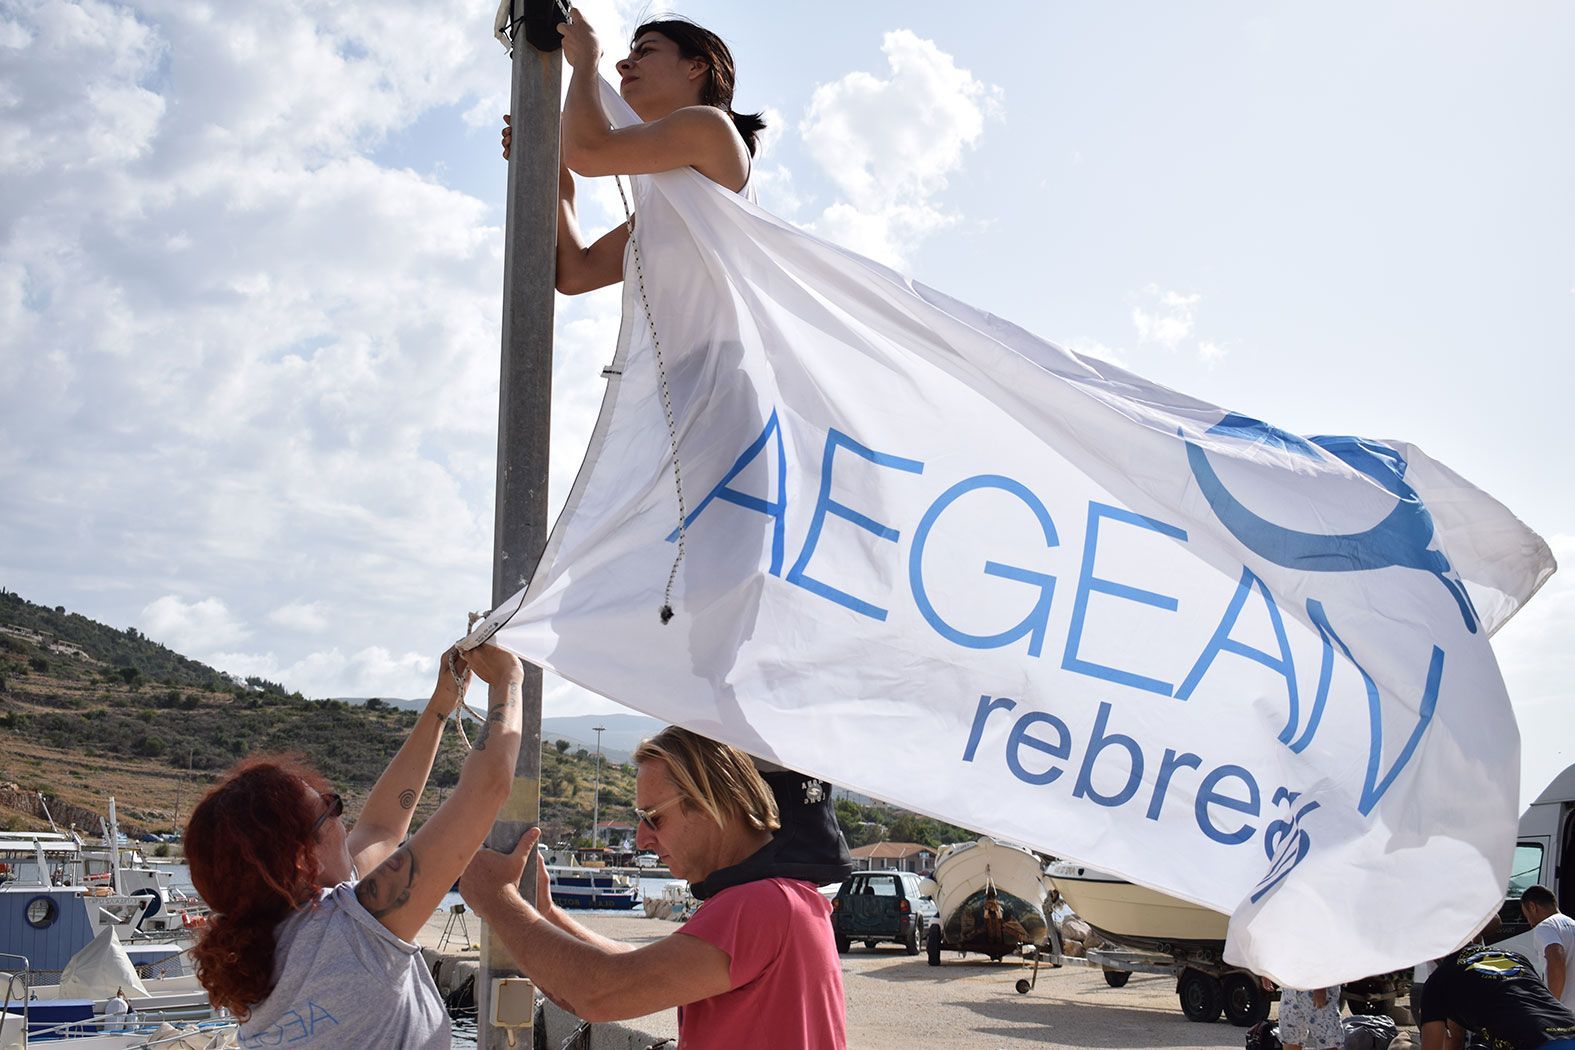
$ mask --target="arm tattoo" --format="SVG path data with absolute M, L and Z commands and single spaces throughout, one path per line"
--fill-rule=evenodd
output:
M 508 686 L 506 697 L 504 701 L 491 707 L 486 720 L 471 749 L 477 751 L 484 751 L 490 731 L 494 724 L 503 723 L 506 712 L 517 707 L 521 701 L 521 685 L 517 682 L 511 682 Z
M 412 809 L 417 799 L 417 793 L 412 789 L 407 788 L 400 793 L 399 800 L 401 807 L 406 810 Z
M 472 745 L 472 751 L 484 751 L 491 728 L 495 722 L 501 721 L 501 707 L 495 707 L 490 710 L 487 718 Z
M 416 877 L 417 867 L 415 856 L 407 846 L 402 846 L 356 887 L 357 898 L 370 914 L 379 919 L 401 907 L 409 901 Z

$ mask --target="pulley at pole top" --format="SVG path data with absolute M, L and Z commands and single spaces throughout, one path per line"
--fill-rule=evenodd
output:
M 525 40 L 538 51 L 549 52 L 561 49 L 562 39 L 555 27 L 570 20 L 570 6 L 567 0 L 501 0 L 495 20 L 495 37 L 512 54 L 514 39 L 523 27 Z

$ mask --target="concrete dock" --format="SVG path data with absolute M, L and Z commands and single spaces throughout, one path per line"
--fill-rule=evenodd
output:
M 1172 978 L 1135 974 L 1123 989 L 1109 988 L 1098 970 L 1041 968 L 1036 987 L 1024 996 L 1014 990 L 1015 981 L 1030 974 L 1030 964 L 1009 959 L 995 965 L 983 957 L 946 955 L 940 968 L 929 967 L 925 955 L 909 956 L 898 946 L 884 944 L 872 950 L 857 946 L 841 958 L 846 997 L 848 1046 L 866 1050 L 888 1050 L 963 1045 L 982 1048 L 1175 1048 L 1179 1050 L 1240 1049 L 1246 1031 L 1223 1021 L 1205 1025 L 1188 1021 L 1181 1013 Z M 637 1050 L 677 1037 L 676 1012 L 671 1010 L 612 1025 L 593 1025 L 590 1046 L 598 1050 Z M 678 924 L 632 913 L 576 913 L 576 919 L 605 936 L 635 944 L 651 943 L 678 930 Z M 453 940 L 437 961 L 448 973 L 462 976 L 476 966 L 477 951 L 456 951 Z M 548 1045 L 560 1046 L 579 1022 L 549 1004 Z M 449 915 L 439 912 L 422 932 L 420 944 L 436 948 Z M 479 921 L 466 913 L 473 942 L 479 941 Z

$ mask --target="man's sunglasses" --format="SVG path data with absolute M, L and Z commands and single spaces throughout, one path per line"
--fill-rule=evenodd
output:
M 327 805 L 327 809 L 317 818 L 311 830 L 314 834 L 328 819 L 340 817 L 344 811 L 344 799 L 339 793 L 325 793 L 320 796 Z
M 683 795 L 677 795 L 649 809 L 634 808 L 634 813 L 637 817 L 637 821 L 654 833 L 658 833 L 660 822 L 657 818 L 657 814 L 683 799 Z

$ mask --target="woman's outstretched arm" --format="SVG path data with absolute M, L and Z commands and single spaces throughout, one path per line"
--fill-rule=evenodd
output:
M 397 937 L 411 941 L 450 890 L 486 836 L 511 789 L 521 735 L 523 671 L 517 656 L 487 644 L 467 653 L 468 666 L 490 686 L 487 719 L 474 740 L 454 792 L 406 843 L 358 883 L 355 894 L 363 906 Z
M 347 847 L 358 872 L 370 872 L 388 858 L 407 836 L 416 804 L 423 791 L 436 757 L 446 721 L 459 701 L 460 689 L 448 669 L 449 652 L 441 658 L 437 682 L 426 708 L 398 752 L 378 779 L 347 839 Z M 456 663 L 464 681 L 468 681 L 470 672 L 462 657 Z

